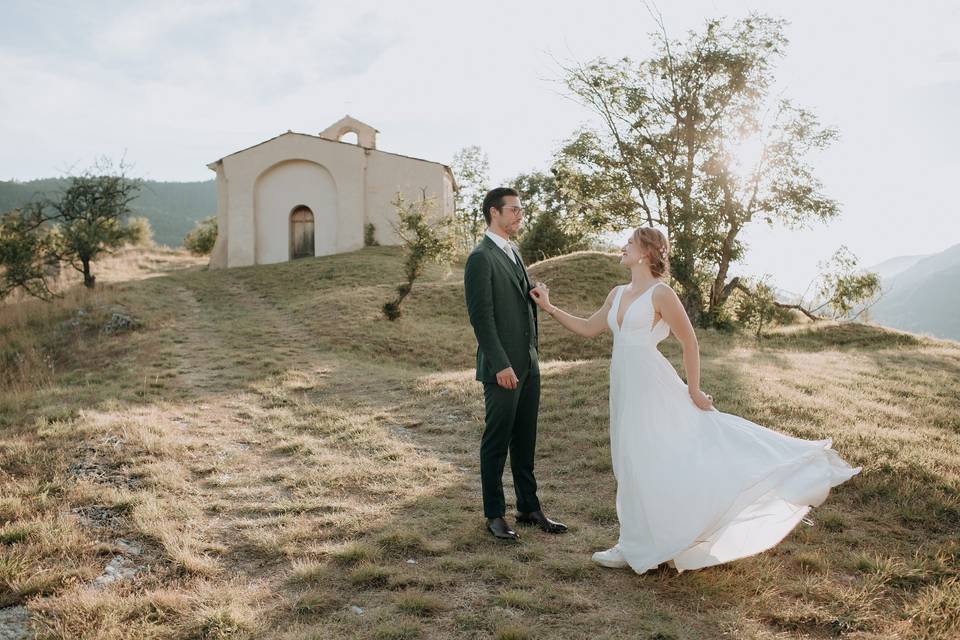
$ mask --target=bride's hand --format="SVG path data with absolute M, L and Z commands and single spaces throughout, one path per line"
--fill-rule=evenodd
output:
M 537 282 L 535 287 L 530 290 L 529 294 L 538 306 L 549 313 L 551 312 L 552 308 L 549 298 L 549 289 L 545 283 Z
M 705 394 L 702 390 L 696 389 L 698 390 L 691 390 L 690 395 L 692 402 L 700 409 L 706 411 L 713 409 L 713 400 L 712 396 Z

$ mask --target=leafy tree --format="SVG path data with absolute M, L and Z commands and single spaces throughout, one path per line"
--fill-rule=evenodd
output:
M 481 147 L 474 145 L 465 147 L 456 153 L 451 164 L 451 168 L 456 178 L 458 189 L 455 195 L 455 217 L 461 242 L 464 248 L 469 249 L 480 240 L 486 225 L 481 207 L 483 199 L 489 188 L 489 162 L 488 157 Z
M 554 176 L 540 171 L 518 175 L 510 184 L 519 192 L 521 202 L 526 210 L 527 221 L 518 243 L 522 255 L 527 263 L 587 248 L 589 235 L 576 218 L 566 215 L 566 211 L 570 204 L 565 201 L 563 195 L 558 189 Z
M 5 213 L 0 220 L 0 300 L 5 298 L 14 291 L 19 289 L 32 296 L 42 299 L 50 299 L 55 296 L 50 289 L 47 280 L 51 251 L 51 240 L 44 226 L 45 221 L 42 208 L 38 203 L 32 203 L 22 208 Z
M 393 322 L 402 316 L 401 304 L 410 293 L 415 280 L 422 275 L 423 270 L 428 262 L 443 263 L 449 262 L 454 257 L 456 250 L 456 240 L 451 230 L 447 219 L 432 221 L 435 206 L 433 201 L 424 197 L 412 203 L 406 202 L 400 193 L 392 203 L 397 211 L 400 223 L 396 227 L 396 232 L 403 241 L 406 255 L 404 266 L 405 282 L 396 288 L 397 298 L 384 304 L 382 310 L 385 317 Z
M 101 164 L 95 170 L 70 178 L 70 183 L 63 192 L 43 202 L 46 218 L 55 223 L 52 251 L 56 257 L 83 274 L 85 287 L 94 288 L 95 278 L 91 271 L 91 263 L 104 253 L 108 253 L 130 241 L 136 232 L 123 224 L 131 212 L 130 206 L 140 188 L 140 181 L 126 177 L 123 173 L 123 165 L 115 174 L 107 164 Z M 106 170 L 112 173 L 95 173 Z
M 217 238 L 218 230 L 216 217 L 211 216 L 203 219 L 195 223 L 195 227 L 185 237 L 183 241 L 183 246 L 192 253 L 199 256 L 208 255 L 212 252 L 214 246 Z
M 655 55 L 638 63 L 627 58 L 612 62 L 602 59 L 566 68 L 566 87 L 600 119 L 598 128 L 581 130 L 562 147 L 554 167 L 561 190 L 579 205 L 574 210 L 588 227 L 597 231 L 618 231 L 643 224 L 657 225 L 665 229 L 672 243 L 671 270 L 685 308 L 695 324 L 712 324 L 738 281 L 729 277 L 730 265 L 745 251 L 738 234 L 751 222 L 758 220 L 798 227 L 812 220 L 826 220 L 838 214 L 838 204 L 821 193 L 821 185 L 805 161 L 809 152 L 823 148 L 835 139 L 836 131 L 821 127 L 813 114 L 780 100 L 768 120 L 774 61 L 784 54 L 783 22 L 758 14 L 730 24 L 711 19 L 701 32 L 691 32 L 683 42 L 668 38 L 660 20 L 660 32 L 654 35 Z

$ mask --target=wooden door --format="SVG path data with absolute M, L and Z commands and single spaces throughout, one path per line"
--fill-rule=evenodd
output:
M 291 233 L 291 258 L 311 257 L 315 255 L 314 244 L 314 217 L 312 211 L 307 207 L 301 206 L 294 209 L 291 215 L 290 221 Z

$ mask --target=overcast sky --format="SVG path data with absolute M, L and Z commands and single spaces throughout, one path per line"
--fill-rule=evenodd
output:
M 347 113 L 380 129 L 378 148 L 448 163 L 458 148 L 477 143 L 489 152 L 493 180 L 505 180 L 519 172 L 546 168 L 555 149 L 591 114 L 561 94 L 558 61 L 649 55 L 653 23 L 639 1 L 457 2 L 252 2 L 248 1 L 58 2 L 0 0 L 0 180 L 48 177 L 90 164 L 97 156 L 125 157 L 147 179 L 193 181 L 213 178 L 206 163 L 288 130 L 316 133 Z M 777 90 L 840 130 L 841 140 L 814 161 L 828 193 L 843 204 L 842 218 L 807 231 L 749 230 L 750 252 L 741 273 L 770 273 L 783 288 L 801 290 L 816 271 L 816 262 L 846 243 L 867 266 L 897 255 L 937 252 L 960 241 L 960 212 L 955 193 L 960 173 L 960 37 L 960 3 L 953 1 L 686 1 L 660 4 L 669 31 L 677 37 L 714 16 L 743 17 L 753 10 L 788 19 L 789 50 L 777 69 Z

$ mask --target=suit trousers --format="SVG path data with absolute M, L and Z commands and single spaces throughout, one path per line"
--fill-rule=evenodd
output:
M 484 383 L 485 406 L 485 428 L 482 436 L 480 450 L 481 478 L 484 513 L 487 518 L 504 517 L 506 508 L 502 480 L 506 458 L 509 451 L 516 496 L 516 509 L 524 513 L 539 510 L 540 506 L 537 496 L 537 485 L 534 475 L 534 462 L 540 393 L 540 376 L 527 373 L 519 381 L 516 389 L 506 389 L 495 383 Z

